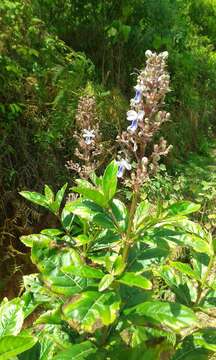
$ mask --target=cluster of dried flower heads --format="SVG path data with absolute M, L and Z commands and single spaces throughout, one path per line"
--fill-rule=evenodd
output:
M 163 138 L 160 138 L 159 143 L 152 145 L 152 139 L 161 127 L 162 124 L 170 119 L 170 114 L 162 109 L 166 95 L 170 90 L 169 86 L 170 78 L 166 68 L 166 63 L 169 52 L 164 52 L 157 54 L 147 50 L 146 53 L 146 65 L 145 69 L 140 71 L 135 88 L 135 96 L 130 102 L 131 109 L 127 112 L 127 119 L 130 123 L 127 129 L 116 139 L 119 149 L 117 157 L 117 162 L 119 166 L 118 177 L 123 177 L 125 171 L 131 171 L 130 179 L 125 180 L 126 184 L 131 186 L 136 192 L 141 185 L 157 172 L 159 161 L 161 157 L 167 155 L 171 148 Z M 98 120 L 96 108 L 96 104 L 94 96 L 84 95 L 79 100 L 76 118 L 76 122 L 77 130 L 74 135 L 78 145 L 75 151 L 75 154 L 79 162 L 75 162 L 71 160 L 66 163 L 67 168 L 77 172 L 81 178 L 88 178 L 90 174 L 100 166 L 101 158 L 104 157 L 104 148 L 99 130 Z
M 86 95 L 80 97 L 77 110 L 76 117 L 76 126 L 77 130 L 74 134 L 74 137 L 77 141 L 77 147 L 75 150 L 75 155 L 79 162 L 74 162 L 73 160 L 67 161 L 66 166 L 69 170 L 72 170 L 78 173 L 81 178 L 88 178 L 90 173 L 91 173 L 97 169 L 100 163 L 100 157 L 103 151 L 103 146 L 101 142 L 101 135 L 99 131 L 98 119 L 97 115 L 96 106 L 96 102 L 94 96 Z
M 149 147 L 153 138 L 160 128 L 162 124 L 170 119 L 170 115 L 168 112 L 161 110 L 163 105 L 166 94 L 170 91 L 169 84 L 170 77 L 166 69 L 166 61 L 168 56 L 168 52 L 163 52 L 159 54 L 153 53 L 149 49 L 146 53 L 147 60 L 145 69 L 140 72 L 137 79 L 137 84 L 135 87 L 135 96 L 130 103 L 131 108 L 127 113 L 127 119 L 132 124 L 116 139 L 121 148 L 118 155 L 118 161 L 119 167 L 118 176 L 122 177 L 125 170 L 131 170 L 131 178 L 129 182 L 135 191 L 139 188 L 139 186 L 149 179 L 150 176 L 155 174 L 158 168 L 158 164 L 161 156 L 167 155 L 172 146 L 167 146 L 166 140 L 162 138 L 159 140 L 159 144 L 155 144 L 149 156 Z

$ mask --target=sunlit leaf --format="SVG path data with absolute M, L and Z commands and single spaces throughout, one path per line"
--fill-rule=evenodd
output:
M 112 161 L 106 168 L 104 173 L 102 181 L 103 187 L 103 192 L 107 201 L 110 201 L 114 196 L 116 192 L 117 184 L 117 178 L 118 166 L 116 162 L 114 161 Z
M 152 288 L 152 284 L 151 283 L 148 279 L 141 275 L 133 273 L 134 272 L 125 272 L 121 277 L 117 279 L 117 281 L 125 285 L 132 287 L 137 287 L 148 290 Z
M 110 274 L 106 274 L 101 280 L 98 286 L 98 289 L 100 292 L 106 290 L 111 285 L 114 280 L 114 276 Z
M 178 332 L 183 329 L 189 326 L 193 326 L 197 324 L 197 319 L 195 314 L 192 309 L 178 303 L 165 302 L 154 300 L 156 301 L 151 301 L 145 302 L 134 307 L 126 310 L 123 312 L 127 315 L 137 315 L 142 316 L 147 319 L 157 324 L 162 324 L 166 326 L 174 331 Z
M 85 342 L 78 344 L 73 345 L 71 346 L 66 350 L 59 352 L 59 354 L 54 357 L 53 360 L 83 360 L 91 354 L 96 352 L 96 347 L 89 341 L 85 341 Z
M 0 339 L 0 360 L 10 360 L 12 357 L 17 355 L 29 349 L 34 346 L 34 345 L 37 341 L 37 338 L 30 336 L 14 336 L 10 335 L 12 336 L 5 336 Z
M 117 317 L 120 306 L 120 300 L 119 296 L 115 293 L 110 291 L 101 293 L 97 291 L 86 291 L 72 298 L 70 302 L 64 305 L 62 310 L 66 321 L 79 331 L 81 330 L 92 333 L 97 329 L 107 326 L 113 323 Z
M 22 301 L 20 298 L 16 298 L 10 301 L 3 301 L 0 306 L 0 337 L 7 335 L 18 335 L 22 327 L 24 319 L 24 316 L 22 306 Z

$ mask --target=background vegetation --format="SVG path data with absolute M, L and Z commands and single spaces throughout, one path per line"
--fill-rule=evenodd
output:
M 118 131 L 126 125 L 125 116 L 134 81 L 133 73 L 143 66 L 145 50 L 149 49 L 157 51 L 169 50 L 169 68 L 172 90 L 168 98 L 167 110 L 172 113 L 172 123 L 166 125 L 164 131 L 169 142 L 173 144 L 173 150 L 168 161 L 169 172 L 164 179 L 163 169 L 161 179 L 156 179 L 149 191 L 155 196 L 155 185 L 160 189 L 162 184 L 166 183 L 165 189 L 177 187 L 178 196 L 192 196 L 185 184 L 192 177 L 176 165 L 194 151 L 204 156 L 208 149 L 209 137 L 213 135 L 215 130 L 216 88 L 216 57 L 215 52 L 216 30 L 215 20 L 216 4 L 214 0 L 147 0 L 139 1 L 51 0 L 2 0 L 0 4 L 0 72 L 0 183 L 1 191 L 0 214 L 0 245 L 3 256 L 0 272 L 2 289 L 8 281 L 14 282 L 14 276 L 20 276 L 21 272 L 29 271 L 28 257 L 22 256 L 24 249 L 17 240 L 20 235 L 32 232 L 32 227 L 43 227 L 43 223 L 52 223 L 52 219 L 45 212 L 40 216 L 37 207 L 30 208 L 17 196 L 17 191 L 25 188 L 39 190 L 45 182 L 51 184 L 55 189 L 64 183 L 66 178 L 71 183 L 71 176 L 65 167 L 65 162 L 73 157 L 74 145 L 72 136 L 75 129 L 75 116 L 78 99 L 83 92 L 95 93 L 104 138 L 115 137 Z

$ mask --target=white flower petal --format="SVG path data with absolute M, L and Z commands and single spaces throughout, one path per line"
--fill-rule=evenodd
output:
M 143 118 L 145 114 L 145 112 L 143 111 L 139 111 L 139 113 L 137 115 L 137 119 L 139 120 L 143 120 Z
M 127 112 L 127 120 L 130 121 L 136 120 L 138 115 L 136 111 L 132 110 L 131 110 Z
M 131 165 L 128 161 L 123 159 L 122 161 L 122 165 L 128 170 L 131 170 Z

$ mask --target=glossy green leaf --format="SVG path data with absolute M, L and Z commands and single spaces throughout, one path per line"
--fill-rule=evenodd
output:
M 64 195 L 68 185 L 66 182 L 59 191 L 58 189 L 58 192 L 56 194 L 55 201 L 57 204 L 58 209 L 60 208 L 62 201 L 64 197 Z
M 152 284 L 151 283 L 148 279 L 141 275 L 131 272 L 125 272 L 121 277 L 117 279 L 117 281 L 125 285 L 132 287 L 137 287 L 148 290 L 152 288 Z
M 195 300 L 196 302 L 197 294 L 197 287 L 196 287 L 192 284 L 190 280 L 185 274 L 178 271 L 173 267 L 169 265 L 164 265 L 160 267 L 160 271 L 158 273 L 161 278 L 162 278 L 169 287 L 172 292 L 176 295 L 176 301 L 177 301 L 185 305 L 190 307 Z
M 145 302 L 134 307 L 124 311 L 125 315 L 137 315 L 142 316 L 147 319 L 153 322 L 166 326 L 174 331 L 179 332 L 183 329 L 189 326 L 193 326 L 197 324 L 197 319 L 195 314 L 193 310 L 183 305 L 177 303 L 165 302 L 154 300 L 156 301 L 151 301 Z
M 205 276 L 209 264 L 210 258 L 206 253 L 198 253 L 194 252 L 192 255 L 192 259 L 191 259 L 193 266 L 195 272 L 196 270 L 196 272 L 201 279 Z
M 86 244 L 89 243 L 90 239 L 87 235 L 83 234 L 79 235 L 75 237 L 72 238 L 76 241 L 77 245 L 77 246 L 81 246 Z
M 59 306 L 52 310 L 48 310 L 47 312 L 43 313 L 36 319 L 35 324 L 61 324 L 62 322 L 61 311 L 60 306 Z
M 67 207 L 64 207 L 63 211 L 62 209 L 61 217 L 61 221 L 63 228 L 69 232 L 72 230 L 73 223 L 74 219 L 74 214 L 70 214 L 72 213 L 65 208 Z
M 84 289 L 87 285 L 87 280 L 79 276 L 75 276 L 62 272 L 61 268 L 64 266 L 68 266 L 72 264 L 75 266 L 79 266 L 82 265 L 82 261 L 80 257 L 77 252 L 73 249 L 61 249 L 49 247 L 37 242 L 33 244 L 31 259 L 32 258 L 33 263 L 35 263 L 41 273 L 41 277 L 44 282 L 49 289 L 58 294 L 69 296 L 78 293 Z
M 99 187 L 102 186 L 102 181 L 103 181 L 102 177 L 98 177 L 95 173 L 96 172 L 94 172 L 90 174 L 90 178 L 92 182 L 94 185 Z
M 173 243 L 180 245 L 191 247 L 193 250 L 197 252 L 210 254 L 213 252 L 212 251 L 211 247 L 207 241 L 202 239 L 201 237 L 191 233 L 184 231 L 184 229 L 176 230 L 164 227 L 165 228 L 156 228 L 150 233 L 149 238 L 144 238 L 143 240 L 147 242 L 148 241 L 154 242 L 159 245 L 157 246 L 164 244 L 165 246 L 166 242 L 168 246 Z
M 57 355 L 52 359 L 54 360 L 83 360 L 91 354 L 95 353 L 96 351 L 96 347 L 89 341 L 85 341 L 85 342 L 78 344 L 73 345 L 71 346 L 66 350 L 62 351 Z
M 97 291 L 86 291 L 72 298 L 70 302 L 64 305 L 62 310 L 66 321 L 72 326 L 79 331 L 82 330 L 91 333 L 98 329 L 111 324 L 114 322 L 118 314 L 120 307 L 120 300 L 119 296 L 115 293 L 110 291 L 101 293 Z
M 38 205 L 42 206 L 46 208 L 49 208 L 49 204 L 45 196 L 41 194 L 36 192 L 23 191 L 19 193 L 22 196 L 26 199 Z
M 106 229 L 115 229 L 115 226 L 110 216 L 104 213 L 99 213 L 97 214 L 93 217 L 92 221 L 99 226 Z
M 78 187 L 71 188 L 74 189 L 72 190 L 82 195 L 87 199 L 91 200 L 98 205 L 102 207 L 106 207 L 107 205 L 107 201 L 104 195 L 98 190 L 89 188 L 81 187 L 78 186 Z
M 126 207 L 124 203 L 117 199 L 113 199 L 111 203 L 110 202 L 110 207 L 113 215 L 115 219 L 115 224 L 117 224 L 116 226 L 120 232 L 122 232 L 126 231 L 128 223 L 128 212 Z
M 112 269 L 112 273 L 115 275 L 120 275 L 124 270 L 126 266 L 126 264 L 123 259 L 122 255 L 118 255 L 113 263 Z
M 206 294 L 202 299 L 200 303 L 199 302 L 199 306 L 204 307 L 202 308 L 207 309 L 216 308 L 216 290 L 209 290 Z
M 137 206 L 136 210 L 133 223 L 134 229 L 136 229 L 143 223 L 145 219 L 149 214 L 150 208 L 150 203 L 149 205 L 148 201 L 143 201 Z
M 103 227 L 113 228 L 114 226 L 112 222 L 112 220 L 109 216 L 109 215 L 104 212 L 103 208 L 96 204 L 92 201 L 80 199 L 77 200 L 67 204 L 65 208 L 69 211 L 78 216 L 88 221 L 92 221 L 99 225 Z
M 24 316 L 22 306 L 22 302 L 20 298 L 16 298 L 10 301 L 3 301 L 0 306 L 0 337 L 7 335 L 17 335 L 20 331 L 22 327 L 24 319 Z
M 194 279 L 199 281 L 200 279 L 199 275 L 193 270 L 189 264 L 178 262 L 171 262 L 171 264 L 170 265 L 174 267 L 179 271 L 184 274 L 185 274 Z
M 180 343 L 176 352 L 172 358 L 172 360 L 208 360 L 212 354 L 216 352 L 216 335 L 215 328 L 206 328 L 193 333 L 193 334 L 188 336 L 184 339 L 183 343 Z
M 60 235 L 64 233 L 62 230 L 55 228 L 57 229 L 53 228 L 49 228 L 51 229 L 45 229 L 41 231 L 41 234 L 53 237 Z
M 200 204 L 196 204 L 189 201 L 180 201 L 178 202 L 173 204 L 169 206 L 166 210 L 169 216 L 172 215 L 179 215 L 183 216 L 198 211 L 200 208 Z
M 204 348 L 213 352 L 216 352 L 216 332 L 215 328 L 204 328 L 206 329 L 201 329 L 200 331 L 193 333 L 193 335 L 194 343 L 198 346 Z
M 10 335 L 12 336 L 5 336 L 0 339 L 0 360 L 9 360 L 13 357 L 29 349 L 34 346 L 37 341 L 38 340 L 34 337 L 30 336 L 14 336 Z
M 92 267 L 87 265 L 81 265 L 77 266 L 69 265 L 70 266 L 66 266 L 62 267 L 62 271 L 73 275 L 82 277 L 87 278 L 99 278 L 97 279 L 103 278 L 104 274 L 101 270 Z
M 46 235 L 42 234 L 33 234 L 29 235 L 21 236 L 20 240 L 27 246 L 30 247 L 34 246 L 33 245 L 33 243 L 43 243 L 43 246 L 47 246 L 48 248 L 49 244 L 54 240 L 52 238 Z
M 116 192 L 117 186 L 117 178 L 118 166 L 116 162 L 114 161 L 112 161 L 106 168 L 103 177 L 102 182 L 103 192 L 105 197 L 107 201 L 110 201 L 114 196 Z
M 110 274 L 106 274 L 101 280 L 98 286 L 99 291 L 101 292 L 107 289 L 111 285 L 114 280 L 114 276 Z
M 50 204 L 54 201 L 54 194 L 51 188 L 47 185 L 45 185 L 44 191 L 46 199 L 49 205 Z
M 70 213 L 72 213 L 88 221 L 91 221 L 94 215 L 102 210 L 101 209 L 101 208 L 96 205 L 92 202 L 87 200 L 78 199 L 78 200 L 73 201 L 66 204 L 65 209 Z

